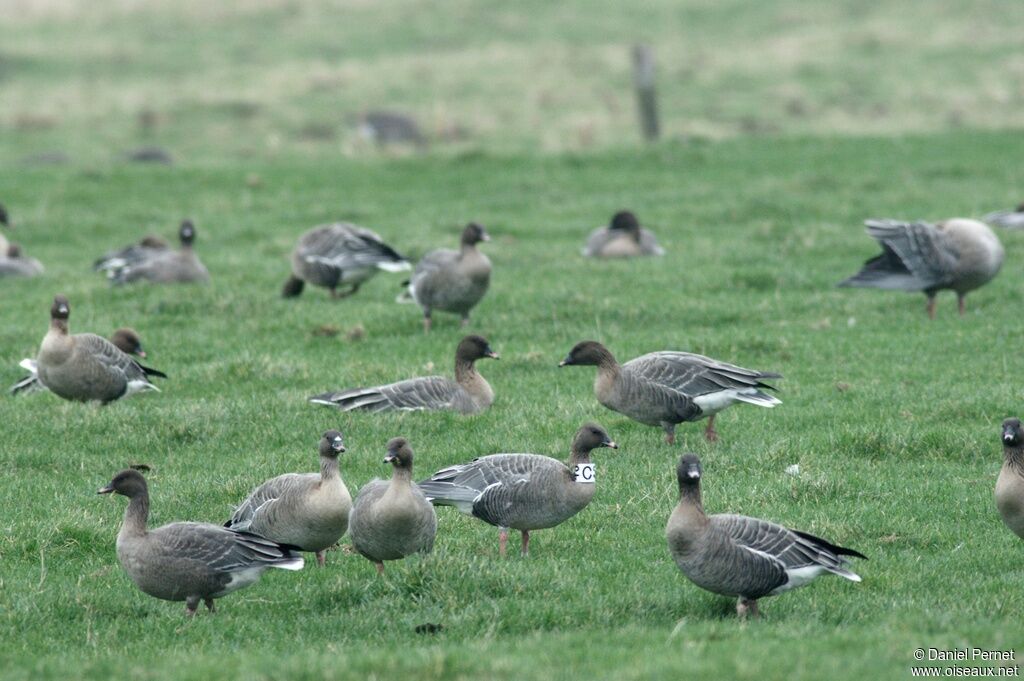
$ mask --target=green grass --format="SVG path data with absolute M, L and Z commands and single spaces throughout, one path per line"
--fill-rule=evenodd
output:
M 72 330 L 105 333 L 124 323 L 138 328 L 156 366 L 171 375 L 161 390 L 104 408 L 66 403 L 48 394 L 0 400 L 3 513 L 0 517 L 0 676 L 9 679 L 124 676 L 139 678 L 500 678 L 736 678 L 907 678 L 915 647 L 1024 648 L 1021 543 L 1001 525 L 991 496 L 1001 456 L 998 422 L 1020 410 L 1020 233 L 1001 233 L 1009 257 L 1000 278 L 968 298 L 969 314 L 959 319 L 951 295 L 940 296 L 938 320 L 926 320 L 923 296 L 833 288 L 876 249 L 859 225 L 868 216 L 927 218 L 978 214 L 1007 202 L 1022 178 L 1020 133 L 958 133 L 892 138 L 750 140 L 552 157 L 480 153 L 411 159 L 249 159 L 160 168 L 0 168 L 0 186 L 18 224 L 14 236 L 49 268 L 39 280 L 4 281 L 0 315 L 0 377 L 13 383 L 18 359 L 35 353 L 54 292 L 70 296 Z M 154 524 L 181 519 L 222 521 L 252 487 L 273 474 L 314 469 L 319 433 L 336 426 L 347 435 L 342 473 L 352 489 L 387 471 L 381 460 L 387 438 L 405 434 L 415 447 L 418 475 L 492 451 L 530 451 L 563 457 L 577 425 L 592 418 L 605 426 L 622 448 L 598 453 L 598 490 L 591 507 L 559 528 L 536 533 L 531 558 L 497 558 L 497 530 L 442 508 L 435 554 L 390 565 L 383 579 L 360 557 L 332 551 L 326 569 L 268 573 L 260 584 L 222 600 L 218 614 L 185 621 L 181 607 L 138 593 L 117 564 L 113 546 L 125 500 L 96 497 L 95 490 L 128 463 L 149 463 Z M 675 500 L 673 467 L 681 448 L 663 445 L 661 433 L 601 408 L 591 395 L 592 369 L 555 368 L 574 341 L 600 338 L 623 360 L 650 350 L 678 348 L 784 374 L 779 409 L 738 406 L 719 418 L 720 444 L 706 445 L 699 424 L 680 427 L 681 446 L 704 457 L 706 508 L 767 517 L 859 549 L 872 559 L 858 564 L 862 585 L 831 578 L 763 603 L 764 620 L 742 626 L 726 599 L 702 592 L 683 578 L 668 556 L 662 529 Z M 491 411 L 469 419 L 446 414 L 344 415 L 304 403 L 314 392 L 447 370 L 461 331 L 454 318 L 437 315 L 434 333 L 424 338 L 416 308 L 393 304 L 400 277 L 381 274 L 351 300 L 333 302 L 319 289 L 287 302 L 278 297 L 293 239 L 312 224 L 341 217 L 367 224 L 410 255 L 455 242 L 460 224 L 477 218 L 492 232 L 493 289 L 474 314 L 473 330 L 485 334 L 503 359 L 480 365 L 499 396 Z M 199 252 L 213 275 L 210 287 L 110 287 L 88 267 L 99 252 L 155 230 L 169 237 L 186 214 L 197 221 Z M 576 255 L 587 231 L 622 206 L 632 207 L 660 236 L 668 257 L 640 262 L 592 262 Z M 413 633 L 425 621 L 445 625 L 434 637 Z M 335 338 L 315 334 L 323 324 L 341 329 Z M 362 341 L 345 339 L 357 325 L 366 329 Z M 782 472 L 792 462 L 802 467 L 796 479 Z

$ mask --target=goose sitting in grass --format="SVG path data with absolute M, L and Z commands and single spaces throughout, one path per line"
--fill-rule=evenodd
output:
M 353 500 L 339 473 L 338 456 L 346 451 L 341 432 L 334 430 L 324 432 L 319 444 L 320 472 L 303 474 L 289 473 L 270 479 L 255 489 L 237 509 L 225 526 L 234 530 L 251 532 L 281 544 L 293 546 L 303 551 L 314 552 L 319 565 L 324 565 L 326 549 L 336 544 L 346 532 Z
M 653 233 L 641 227 L 636 215 L 629 211 L 624 210 L 615 214 L 608 226 L 596 229 L 589 236 L 582 253 L 585 257 L 606 258 L 625 258 L 643 256 L 664 256 L 664 250 L 659 246 Z
M 949 289 L 957 292 L 959 313 L 964 315 L 966 294 L 986 284 L 998 274 L 1004 259 L 1004 250 L 998 238 L 986 224 L 972 219 L 955 218 L 934 224 L 922 222 L 910 223 L 893 220 L 869 220 L 865 223 L 869 234 L 879 242 L 883 250 L 881 254 L 867 261 L 858 273 L 840 283 L 839 287 L 860 287 L 924 292 L 927 298 L 927 312 L 930 318 L 935 318 L 935 299 L 938 291 Z
M 1024 229 L 1024 203 L 1020 203 L 1015 209 L 996 211 L 983 216 L 982 221 L 990 225 L 996 226 L 1008 229 Z
M 301 236 L 291 257 L 292 274 L 283 287 L 282 296 L 295 297 L 301 294 L 306 283 L 329 289 L 332 298 L 346 297 L 357 292 L 361 285 L 380 270 L 395 272 L 405 271 L 411 268 L 409 262 L 388 245 L 373 231 L 348 223 L 335 223 L 314 228 Z M 342 294 L 337 291 L 340 285 L 348 288 Z
M 66 296 L 57 295 L 52 304 L 50 327 L 41 344 L 36 363 L 40 383 L 59 397 L 76 401 L 97 401 L 105 404 L 144 390 L 159 390 L 149 381 L 150 376 L 167 377 L 162 372 L 143 366 L 108 340 L 91 333 L 70 335 L 68 323 L 70 306 Z
M 166 252 L 170 252 L 170 247 L 166 241 L 157 235 L 148 235 L 137 243 L 106 253 L 95 261 L 93 265 L 94 271 L 103 271 L 109 275 L 113 272 L 128 267 L 133 267 L 152 259 Z
M 428 553 L 432 551 L 437 525 L 435 511 L 418 486 L 412 482 L 413 452 L 406 438 L 398 437 L 388 441 L 386 458 L 382 461 L 393 466 L 391 481 L 373 480 L 360 489 L 349 518 L 350 537 L 355 550 L 374 563 L 379 574 L 384 572 L 383 561 L 398 560 L 417 552 Z
M 670 553 L 683 574 L 698 586 L 714 593 L 738 598 L 737 612 L 740 617 L 758 616 L 758 599 L 779 594 L 806 585 L 819 575 L 832 573 L 854 582 L 861 582 L 861 577 L 847 569 L 847 556 L 867 558 L 857 551 L 837 546 L 810 534 L 789 529 L 769 521 L 738 515 L 718 514 L 709 516 L 705 514 L 701 497 L 702 467 L 696 454 L 682 455 L 677 468 L 679 500 L 667 523 L 666 536 Z
M 179 228 L 180 250 L 156 249 L 145 255 L 139 260 L 101 268 L 106 270 L 112 283 L 119 284 L 146 281 L 157 283 L 206 283 L 209 279 L 209 273 L 192 248 L 197 234 L 191 220 L 184 220 Z
M 110 342 L 124 353 L 142 358 L 146 358 L 138 333 L 130 328 L 119 328 L 110 337 Z M 19 366 L 29 372 L 29 375 L 22 378 L 9 389 L 11 394 L 27 393 L 47 389 L 38 381 L 38 370 L 37 361 L 32 358 L 27 358 L 20 361 Z
M 118 473 L 109 484 L 99 490 L 99 494 L 115 493 L 128 497 L 129 502 L 116 543 L 118 559 L 130 578 L 140 590 L 151 596 L 168 601 L 186 601 L 186 615 L 193 616 L 202 600 L 210 611 L 214 611 L 214 599 L 254 584 L 265 570 L 272 568 L 299 570 L 304 566 L 304 559 L 292 550 L 255 534 L 240 532 L 208 523 L 176 522 L 151 530 L 147 528 L 150 502 L 146 480 L 137 470 L 127 469 Z
M 361 410 L 374 412 L 393 411 L 450 410 L 465 414 L 476 414 L 488 409 L 494 400 L 494 393 L 488 382 L 476 371 L 475 362 L 482 358 L 499 359 L 499 355 L 491 349 L 487 340 L 477 334 L 464 337 L 455 350 L 455 380 L 439 376 L 414 378 L 376 387 L 349 389 L 326 393 L 309 398 L 309 402 L 335 407 L 343 411 Z
M 586 507 L 594 495 L 596 478 L 594 466 L 590 458 L 591 451 L 600 447 L 618 448 L 604 429 L 593 423 L 586 423 L 578 430 L 572 443 L 568 464 L 546 456 L 533 454 L 503 453 L 478 458 L 469 463 L 452 466 L 436 473 L 429 479 L 418 484 L 433 505 L 454 506 L 461 512 L 500 528 L 499 541 L 500 555 L 505 557 L 509 528 L 520 530 L 522 537 L 522 556 L 528 556 L 530 531 L 554 527 L 568 520 Z
M 780 378 L 780 374 L 747 369 L 695 354 L 671 351 L 649 353 L 620 365 L 608 349 L 596 341 L 583 341 L 575 345 L 559 366 L 594 366 L 598 368 L 594 386 L 595 395 L 602 405 L 647 425 L 661 426 L 666 434 L 666 442 L 674 444 L 676 424 L 709 418 L 704 437 L 714 442 L 719 437 L 713 425 L 716 414 L 736 403 L 747 403 L 770 408 L 782 403 L 776 398 L 766 393 L 762 389 L 774 389 L 762 380 Z
M 998 510 L 1006 526 L 1018 536 L 1024 539 L 1024 433 L 1020 420 L 1016 418 L 1005 419 L 1002 425 L 1002 437 L 1004 452 L 1004 461 L 998 477 L 995 492 L 995 497 Z
M 19 245 L 7 241 L 5 253 L 0 259 L 0 277 L 33 277 L 42 274 L 44 269 L 41 263 L 36 259 L 24 255 Z

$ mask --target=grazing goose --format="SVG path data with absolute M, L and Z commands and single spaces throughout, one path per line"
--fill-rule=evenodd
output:
M 986 215 L 982 218 L 983 222 L 1004 228 L 1011 229 L 1024 229 L 1024 202 L 1016 207 L 1016 209 L 1010 210 L 995 211 Z
M 118 473 L 109 484 L 99 490 L 99 494 L 118 493 L 130 499 L 116 543 L 118 559 L 130 578 L 142 592 L 159 599 L 186 602 L 186 615 L 194 616 L 201 599 L 210 611 L 214 611 L 214 599 L 254 584 L 265 570 L 272 567 L 299 571 L 304 565 L 303 557 L 288 548 L 254 534 L 236 531 L 212 524 L 188 522 L 175 522 L 150 531 L 147 527 L 150 500 L 146 481 L 139 471 L 128 469 Z
M 302 294 L 305 282 L 329 289 L 332 298 L 346 297 L 357 292 L 361 285 L 375 274 L 378 269 L 393 272 L 410 270 L 410 264 L 392 248 L 383 242 L 380 236 L 370 230 L 348 223 L 335 223 L 314 228 L 301 236 L 292 255 L 292 274 L 285 284 L 282 293 L 284 297 L 294 297 Z M 348 290 L 339 294 L 336 287 L 346 285 Z
M 412 482 L 413 452 L 406 438 L 398 437 L 388 441 L 386 458 L 382 462 L 393 464 L 393 473 L 390 482 L 376 479 L 368 483 L 359 491 L 349 518 L 349 530 L 353 547 L 362 555 L 374 563 L 379 574 L 384 570 L 383 561 L 400 559 L 417 552 L 428 553 L 432 551 L 436 528 L 436 517 L 433 507 L 416 484 Z
M 58 294 L 52 304 L 50 328 L 42 341 L 37 359 L 38 377 L 43 386 L 64 399 L 82 401 L 97 401 L 106 404 L 122 397 L 146 390 L 159 390 L 149 380 L 149 376 L 167 377 L 161 372 L 141 365 L 109 341 L 94 334 L 68 335 L 70 307 L 66 297 Z
M 41 263 L 37 260 L 23 255 L 19 245 L 5 241 L 6 245 L 5 255 L 0 258 L 0 277 L 10 276 L 23 277 L 33 277 L 42 273 L 44 269 Z
M 522 556 L 528 555 L 530 531 L 554 527 L 574 516 L 588 505 L 594 495 L 595 476 L 589 453 L 600 446 L 618 449 L 603 428 L 593 423 L 586 423 L 578 430 L 572 443 L 568 465 L 550 457 L 534 454 L 502 453 L 477 458 L 470 463 L 451 466 L 436 473 L 428 480 L 419 483 L 420 487 L 434 505 L 454 506 L 461 512 L 500 528 L 499 541 L 500 556 L 505 556 L 509 528 L 520 530 L 522 535 Z
M 737 613 L 741 618 L 747 615 L 758 616 L 757 600 L 806 585 L 821 574 L 832 573 L 858 583 L 862 578 L 845 568 L 848 556 L 867 558 L 857 551 L 837 546 L 817 537 L 764 520 L 745 516 L 725 514 L 705 515 L 701 498 L 701 463 L 695 454 L 682 455 L 677 471 L 680 499 L 669 518 L 666 529 L 669 551 L 683 574 L 698 586 L 714 593 L 738 598 Z
M 358 388 L 326 393 L 309 398 L 312 403 L 332 406 L 345 411 L 362 410 L 376 412 L 388 411 L 451 410 L 464 414 L 477 414 L 489 408 L 494 399 L 494 393 L 488 382 L 476 371 L 475 361 L 482 358 L 499 359 L 499 355 L 491 349 L 487 340 L 479 335 L 469 335 L 461 340 L 455 351 L 455 380 L 439 376 L 420 377 L 380 386 L 365 388 Z
M 145 358 L 146 354 L 142 347 L 140 338 L 135 330 L 128 328 L 118 328 L 110 338 L 111 343 L 123 352 L 130 355 L 135 355 L 141 358 Z M 18 365 L 30 373 L 24 377 L 10 388 L 10 394 L 26 393 L 47 389 L 38 381 L 38 369 L 36 360 L 31 358 L 25 358 Z
M 585 257 L 608 258 L 624 258 L 642 256 L 664 256 L 664 250 L 659 246 L 653 233 L 641 227 L 636 215 L 629 211 L 620 211 L 613 216 L 610 225 L 598 228 L 590 234 L 582 253 Z
M 432 311 L 439 310 L 461 315 L 463 327 L 468 323 L 470 310 L 479 303 L 488 289 L 492 267 L 489 259 L 476 247 L 479 242 L 489 241 L 490 237 L 482 226 L 476 223 L 469 223 L 462 233 L 460 251 L 440 249 L 429 252 L 420 260 L 408 284 L 407 293 L 424 310 L 424 332 L 430 332 Z
M 128 267 L 133 267 L 152 259 L 159 255 L 170 251 L 170 247 L 164 239 L 154 235 L 148 235 L 137 243 L 118 250 L 108 252 L 96 260 L 93 265 L 94 270 L 110 273 Z
M 575 345 L 559 366 L 590 365 L 599 367 L 593 389 L 599 402 L 606 407 L 647 425 L 660 425 L 666 433 L 666 441 L 672 445 L 675 440 L 675 426 L 680 423 L 709 418 L 704 437 L 714 442 L 719 437 L 713 425 L 716 414 L 734 404 L 741 402 L 769 408 L 782 404 L 780 400 L 762 391 L 773 387 L 763 383 L 763 379 L 783 378 L 780 374 L 746 369 L 700 355 L 682 352 L 668 351 L 649 353 L 619 365 L 610 351 L 597 341 L 583 341 Z
M 206 283 L 209 279 L 209 273 L 194 252 L 193 248 L 196 232 L 193 222 L 186 220 L 181 223 L 179 231 L 180 250 L 155 250 L 151 256 L 133 264 L 129 263 L 109 270 L 108 275 L 112 283 L 119 284 L 141 281 L 148 281 L 156 283 Z
M 319 443 L 320 473 L 298 474 L 286 474 L 270 479 L 255 489 L 237 509 L 225 526 L 235 530 L 252 532 L 278 543 L 294 546 L 301 550 L 314 552 L 319 565 L 324 565 L 326 549 L 336 544 L 346 532 L 353 500 L 339 473 L 338 456 L 346 451 L 341 432 L 330 430 L 324 433 Z
M 1020 537 L 1024 539 L 1024 433 L 1020 420 L 1016 418 L 1009 418 L 1002 423 L 1002 437 L 1004 449 L 1004 461 L 997 480 L 995 495 L 997 507 L 1004 522 L 1010 530 Z
M 939 290 L 950 289 L 957 293 L 959 313 L 965 314 L 965 294 L 991 281 L 1000 270 L 1004 256 L 1004 250 L 999 240 L 986 224 L 972 219 L 955 218 L 934 224 L 921 222 L 909 223 L 892 220 L 869 220 L 865 222 L 869 234 L 879 242 L 883 250 L 881 254 L 867 261 L 858 273 L 840 283 L 839 287 L 862 287 L 924 292 L 927 297 L 927 312 L 930 318 L 935 318 L 935 297 Z

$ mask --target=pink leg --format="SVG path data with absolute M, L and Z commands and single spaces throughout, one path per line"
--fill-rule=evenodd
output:
M 384 566 L 383 562 L 376 562 L 375 565 L 377 572 L 379 575 L 383 575 L 384 571 Z
M 712 414 L 709 418 L 707 426 L 705 432 L 705 438 L 710 442 L 717 442 L 718 438 L 718 434 L 714 427 L 714 421 L 716 415 Z
M 934 296 L 929 296 L 927 304 L 927 312 L 930 319 L 935 319 L 935 312 L 936 302 Z
M 757 602 L 756 600 L 747 600 L 741 597 L 737 603 L 737 615 L 742 620 L 747 620 L 748 615 L 755 619 L 759 618 L 759 612 Z
M 316 559 L 319 566 L 323 567 L 325 564 L 325 551 L 320 551 L 315 552 Z
M 429 315 L 426 315 L 423 320 L 424 332 L 425 334 L 429 334 L 431 327 L 431 319 Z
M 505 557 L 507 553 L 508 530 L 501 527 L 499 537 L 499 552 L 501 557 Z
M 963 316 L 965 313 L 965 295 L 958 295 L 958 308 L 960 316 Z
M 529 555 L 529 530 L 522 530 L 522 546 L 521 555 L 525 557 Z
M 662 424 L 665 431 L 665 440 L 668 445 L 673 445 L 675 442 L 675 424 Z

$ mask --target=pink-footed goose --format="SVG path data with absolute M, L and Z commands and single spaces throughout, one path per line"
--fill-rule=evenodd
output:
M 0 277 L 10 276 L 15 277 L 33 277 L 44 273 L 44 268 L 40 261 L 25 255 L 18 244 L 7 242 L 5 247 L 1 242 L 0 247 L 4 247 L 0 256 Z
M 176 250 L 154 250 L 151 255 L 144 257 L 139 261 L 108 269 L 108 276 L 113 284 L 122 284 L 143 281 L 155 283 L 205 283 L 209 281 L 209 273 L 194 251 L 193 246 L 196 236 L 195 226 L 189 219 L 181 223 L 179 230 L 180 249 Z
M 995 211 L 983 216 L 982 221 L 988 224 L 1008 229 L 1024 229 L 1024 203 L 1021 203 L 1014 209 Z
M 653 233 L 642 228 L 635 214 L 630 211 L 619 211 L 613 217 L 608 226 L 598 228 L 590 234 L 582 253 L 585 257 L 606 258 L 624 258 L 644 256 L 664 256 L 664 250 L 659 246 Z
M 140 337 L 136 331 L 130 328 L 118 328 L 109 338 L 110 342 L 123 352 L 129 355 L 134 355 L 144 359 L 147 355 L 142 346 Z M 25 358 L 18 365 L 30 373 L 22 378 L 10 388 L 10 394 L 28 393 L 47 389 L 38 381 L 38 368 L 36 358 Z
M 1002 438 L 1004 454 L 1004 461 L 998 477 L 995 492 L 996 505 L 1003 521 L 1012 532 L 1024 540 L 1024 430 L 1019 419 L 1010 417 L 1002 423 Z

